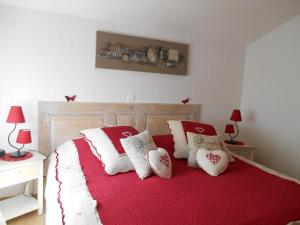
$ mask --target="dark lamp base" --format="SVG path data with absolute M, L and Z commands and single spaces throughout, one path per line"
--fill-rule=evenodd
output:
M 24 151 L 21 152 L 17 151 L 15 152 L 10 153 L 10 156 L 14 158 L 20 158 L 25 156 L 28 152 Z

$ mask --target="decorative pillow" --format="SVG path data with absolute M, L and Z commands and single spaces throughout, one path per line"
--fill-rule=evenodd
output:
M 212 125 L 191 121 L 183 121 L 169 120 L 171 121 L 167 121 L 167 122 L 172 133 L 175 145 L 174 146 L 175 150 L 174 155 L 175 158 L 188 158 L 189 152 L 186 134 L 186 132 L 190 132 L 194 133 L 207 135 L 211 136 L 213 135 L 217 135 L 217 133 L 215 129 Z
M 156 147 L 151 136 L 149 134 L 147 130 L 143 132 L 136 135 L 121 139 L 121 143 L 124 149 L 132 163 L 134 167 L 136 172 L 140 179 L 143 179 L 149 176 L 152 172 L 151 168 L 148 163 L 146 157 L 147 152 L 151 149 L 156 149 Z
M 189 151 L 188 162 L 188 166 L 191 167 L 198 168 L 198 165 L 196 159 L 197 152 L 199 148 L 203 148 L 209 150 L 214 150 L 221 149 L 220 139 L 219 136 L 215 135 L 216 136 L 211 136 L 199 134 L 191 133 L 192 132 L 187 132 L 188 145 Z
M 196 159 L 199 166 L 200 167 L 207 173 L 212 176 L 217 176 L 223 172 L 225 171 L 228 166 L 229 162 L 227 154 L 224 151 L 220 150 L 207 150 L 203 148 L 200 148 L 197 152 L 197 154 Z
M 210 136 L 188 132 L 187 131 L 188 145 L 189 151 L 188 162 L 188 166 L 191 167 L 198 168 L 198 163 L 197 165 L 196 158 L 197 150 L 202 147 L 208 150 L 216 150 L 218 149 L 224 151 L 227 155 L 230 162 L 234 162 L 235 161 L 231 153 L 227 148 L 223 141 L 223 140 L 220 135 Z
M 134 168 L 130 160 L 124 150 L 120 142 L 120 139 L 130 136 L 135 135 L 139 133 L 135 128 L 128 126 L 115 126 L 117 127 L 94 128 L 80 131 L 80 133 L 84 135 L 85 139 L 87 140 L 94 155 L 101 161 L 104 166 L 106 172 L 110 175 L 114 175 L 121 172 L 127 172 L 135 169 Z
M 161 148 L 156 149 L 158 150 L 152 150 L 148 151 L 147 156 L 147 158 L 148 162 L 152 169 L 155 174 L 160 177 L 166 179 L 170 179 L 172 176 L 172 165 L 170 157 L 168 153 L 165 149 Z
M 174 150 L 174 146 L 173 135 L 171 134 L 166 134 L 164 135 L 158 135 L 152 136 L 153 140 L 157 147 L 163 148 L 167 151 L 170 156 L 173 156 Z

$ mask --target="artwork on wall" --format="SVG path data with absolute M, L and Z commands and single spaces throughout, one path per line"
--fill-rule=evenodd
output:
M 112 33 L 97 31 L 96 48 L 96 68 L 101 68 L 125 70 L 136 71 L 159 73 L 182 75 L 187 75 L 188 51 L 188 45 L 186 44 L 158 40 L 131 36 Z

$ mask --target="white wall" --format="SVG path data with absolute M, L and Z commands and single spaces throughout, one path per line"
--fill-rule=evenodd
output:
M 13 125 L 5 123 L 10 106 L 16 104 L 22 105 L 27 122 L 19 127 L 29 127 L 32 131 L 33 144 L 26 146 L 32 148 L 37 148 L 37 101 L 65 101 L 64 96 L 68 95 L 77 94 L 77 101 L 124 102 L 127 94 L 135 94 L 137 102 L 157 102 L 178 103 L 186 97 L 191 97 L 193 103 L 202 103 L 202 120 L 213 123 L 222 130 L 232 109 L 239 106 L 240 101 L 244 61 L 244 47 L 215 38 L 208 38 L 196 33 L 190 33 L 184 30 L 176 30 L 166 27 L 144 27 L 137 21 L 136 25 L 116 24 L 45 12 L 0 5 L 0 143 L 0 147 L 10 151 L 7 141 L 7 135 Z M 178 76 L 126 71 L 95 69 L 95 39 L 97 30 L 102 30 L 174 41 L 178 41 L 190 44 L 189 69 L 189 76 Z
M 300 125 L 299 119 L 300 113 L 300 54 L 300 15 L 282 26 L 260 39 L 251 44 L 247 47 L 245 69 L 241 107 L 244 113 L 246 121 L 242 123 L 243 127 L 241 133 L 245 138 L 258 147 L 255 158 L 259 162 L 296 178 L 300 178 L 300 133 L 299 129 Z
M 63 101 L 66 94 L 78 94 L 78 101 L 117 102 L 125 102 L 127 94 L 135 94 L 137 102 L 166 102 L 179 103 L 184 97 L 191 97 L 193 103 L 203 103 L 203 110 L 202 119 L 223 128 L 224 121 L 233 107 L 239 106 L 240 101 L 244 55 L 244 48 L 230 43 L 226 43 L 219 40 L 203 39 L 200 35 L 188 33 L 182 30 L 174 30 L 163 27 L 148 28 L 140 25 L 132 26 L 91 20 L 75 17 L 0 5 L 0 74 L 1 78 L 0 87 L 0 146 L 9 150 L 7 143 L 6 136 L 12 126 L 5 123 L 10 105 L 17 104 L 22 105 L 27 121 L 25 125 L 33 130 L 33 143 L 30 147 L 35 148 L 37 143 L 37 101 Z M 103 30 L 190 43 L 189 76 L 178 76 L 115 70 L 95 69 L 95 39 L 97 30 Z

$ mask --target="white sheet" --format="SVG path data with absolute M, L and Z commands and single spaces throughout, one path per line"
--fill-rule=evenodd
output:
M 86 181 L 80 166 L 79 159 L 76 147 L 73 141 L 67 141 L 58 148 L 57 151 L 59 160 L 57 165 L 56 155 L 54 152 L 50 158 L 45 194 L 46 202 L 46 225 L 59 225 L 63 224 L 70 225 L 102 225 L 96 207 L 96 201 L 92 197 L 86 185 Z M 56 165 L 58 170 L 58 178 L 63 184 L 61 189 L 60 196 L 64 211 L 65 218 L 62 218 L 62 209 L 61 209 L 57 199 L 59 190 L 58 183 L 56 179 Z
M 92 197 L 86 185 L 86 181 L 80 166 L 79 159 L 76 147 L 72 140 L 66 142 L 57 148 L 58 158 L 58 166 L 57 164 L 56 155 L 54 152 L 49 159 L 50 160 L 47 179 L 45 195 L 46 201 L 46 225 L 102 225 L 96 207 L 96 202 Z M 294 181 L 300 184 L 300 181 L 289 177 L 285 175 L 239 156 L 237 155 L 233 155 L 237 158 L 249 164 L 257 167 L 271 174 L 273 174 L 282 178 Z M 57 199 L 59 190 L 56 178 L 56 165 L 58 170 L 58 178 L 63 184 L 60 194 L 61 200 L 63 204 L 64 214 L 64 224 L 62 221 L 62 211 Z M 295 225 L 300 222 L 290 222 L 288 225 Z

